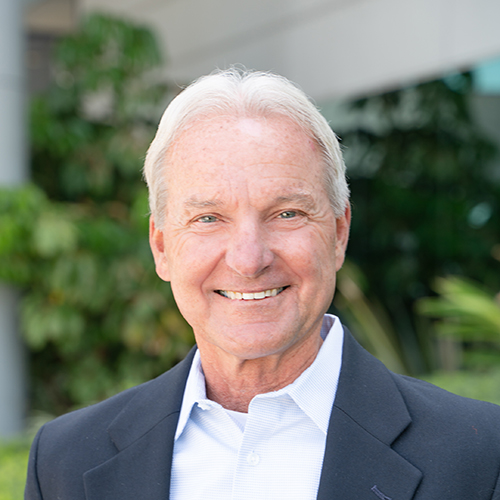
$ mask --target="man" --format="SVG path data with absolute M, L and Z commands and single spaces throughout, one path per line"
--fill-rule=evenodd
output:
M 422 382 L 393 374 L 358 345 L 335 317 L 325 315 L 334 294 L 336 272 L 343 263 L 348 238 L 350 212 L 344 166 L 337 140 L 324 119 L 301 91 L 281 76 L 229 70 L 200 79 L 179 95 L 167 108 L 146 159 L 145 172 L 150 191 L 151 216 L 150 241 L 158 275 L 170 283 L 179 309 L 194 329 L 197 346 L 184 361 L 159 378 L 96 405 L 59 418 L 42 428 L 32 445 L 26 499 L 287 499 L 500 500 L 500 407 L 460 398 Z

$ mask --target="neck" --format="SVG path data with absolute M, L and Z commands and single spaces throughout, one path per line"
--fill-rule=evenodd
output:
M 201 360 L 206 382 L 206 390 L 208 398 L 220 404 L 226 409 L 247 413 L 250 402 L 256 395 L 276 391 L 292 383 L 312 364 L 318 353 L 322 343 L 321 337 L 317 334 L 311 341 L 292 352 L 283 353 L 254 359 L 243 359 L 216 349 L 205 349 L 199 345 Z

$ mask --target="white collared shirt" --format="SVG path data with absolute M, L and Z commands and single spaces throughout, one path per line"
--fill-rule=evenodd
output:
M 228 411 L 218 404 L 206 398 L 205 381 L 198 351 L 195 355 L 187 381 L 175 438 L 170 495 L 171 500 L 263 500 L 267 499 L 312 500 L 316 498 L 321 472 L 329 420 L 336 392 L 341 365 L 343 340 L 343 329 L 338 318 L 325 314 L 321 332 L 324 341 L 314 362 L 291 384 L 277 391 L 255 396 L 252 400 L 247 414 Z

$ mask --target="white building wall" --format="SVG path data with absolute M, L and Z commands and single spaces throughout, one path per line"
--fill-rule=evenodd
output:
M 208 0 L 80 0 L 81 11 L 106 10 L 144 22 L 153 27 L 161 39 L 168 60 L 167 73 L 174 81 L 185 83 L 216 68 L 240 62 L 248 67 L 281 73 L 301 85 L 306 92 L 317 100 L 361 95 L 399 87 L 406 84 L 439 76 L 449 71 L 468 67 L 481 60 L 500 56 L 500 1 L 494 0 Z

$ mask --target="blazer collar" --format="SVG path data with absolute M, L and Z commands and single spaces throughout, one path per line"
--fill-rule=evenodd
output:
M 391 445 L 412 422 L 404 401 L 393 379 L 393 375 L 378 361 L 358 345 L 346 328 L 345 331 L 342 366 L 337 393 L 330 420 L 322 472 L 317 500 L 326 500 L 332 498 L 351 498 L 373 500 L 408 500 L 412 498 L 422 476 L 421 472 L 392 449 Z
M 317 499 L 322 500 L 337 498 L 364 500 L 410 500 L 421 480 L 422 473 L 392 449 L 391 445 L 412 422 L 403 399 L 390 373 L 382 364 L 361 348 L 346 329 L 343 350 L 343 361 L 336 398 L 330 420 L 322 472 Z M 110 460 L 84 474 L 84 481 L 87 500 L 135 500 L 139 498 L 169 498 L 173 443 L 185 385 L 195 350 L 194 348 L 185 359 L 170 371 L 150 382 L 131 400 L 110 425 L 108 431 L 119 452 Z
M 195 349 L 194 347 L 185 359 L 169 371 L 148 383 L 135 395 L 111 423 L 107 430 L 118 451 L 114 457 L 84 474 L 85 491 L 88 500 L 107 500 L 111 499 L 132 500 L 139 498 L 161 498 L 168 499 L 169 495 L 173 445 L 176 428 L 186 381 Z

